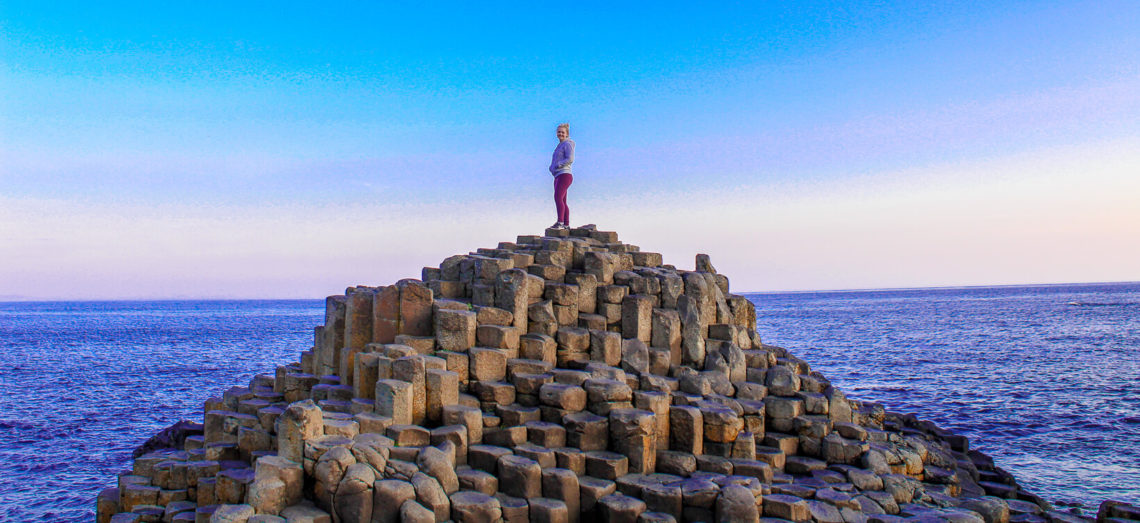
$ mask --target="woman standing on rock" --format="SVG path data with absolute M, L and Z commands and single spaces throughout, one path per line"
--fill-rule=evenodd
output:
M 557 126 L 556 135 L 559 141 L 554 151 L 551 164 L 549 169 L 554 179 L 554 197 L 556 206 L 557 220 L 552 228 L 569 228 L 569 211 L 566 201 L 567 191 L 573 180 L 571 172 L 571 166 L 574 160 L 574 142 L 569 137 L 569 123 L 563 123 Z

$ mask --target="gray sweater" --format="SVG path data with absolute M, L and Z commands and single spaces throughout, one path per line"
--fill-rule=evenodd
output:
M 574 151 L 575 145 L 572 139 L 567 139 L 564 141 L 560 142 L 554 151 L 551 164 L 549 170 L 553 176 L 565 173 L 571 173 L 571 166 L 574 160 Z

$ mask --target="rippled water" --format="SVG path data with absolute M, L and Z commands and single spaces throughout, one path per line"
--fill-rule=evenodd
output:
M 1026 487 L 1052 500 L 1084 501 L 1090 508 L 1106 496 L 1140 503 L 1140 284 L 1111 285 L 749 295 L 758 305 L 760 331 L 765 341 L 786 346 L 856 398 L 883 401 L 892 410 L 917 413 L 971 437 L 973 445 L 991 454 Z M 157 431 L 182 418 L 200 420 L 203 400 L 293 359 L 311 344 L 312 328 L 323 321 L 323 300 L 303 301 L 252 301 L 0 303 L 0 508 L 0 521 L 91 521 L 97 491 L 114 484 L 114 475 L 130 465 L 130 452 Z
M 883 402 L 890 411 L 911 412 L 969 437 L 973 447 L 992 455 L 1000 466 L 1013 473 L 1021 485 L 1053 502 L 1081 502 L 1092 512 L 1103 498 L 1140 502 L 1140 283 L 1111 284 L 766 294 L 748 295 L 758 308 L 758 328 L 764 342 L 783 346 L 810 363 L 853 398 Z
M 114 485 L 115 474 L 130 466 L 131 451 L 163 427 L 183 418 L 200 421 L 203 401 L 236 384 L 247 384 L 255 373 L 272 373 L 277 364 L 298 359 L 299 352 L 311 346 L 312 327 L 323 322 L 323 301 L 0 303 L 0 497 L 0 521 L 91 521 L 94 517 L 94 498 L 101 489 Z

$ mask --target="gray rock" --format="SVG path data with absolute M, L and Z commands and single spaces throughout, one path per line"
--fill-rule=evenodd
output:
M 817 500 L 808 500 L 807 504 L 813 520 L 819 523 L 843 523 L 844 520 L 838 508 L 833 505 Z
M 729 485 L 722 488 L 716 502 L 716 521 L 720 523 L 759 522 L 760 516 L 755 497 L 750 489 L 737 485 Z

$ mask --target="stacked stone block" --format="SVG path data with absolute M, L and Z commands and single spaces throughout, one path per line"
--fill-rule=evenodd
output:
M 297 361 L 205 402 L 201 434 L 186 438 L 184 447 L 145 454 L 98 498 L 98 521 L 616 521 L 645 522 L 789 520 L 794 521 L 887 521 L 899 517 L 984 521 L 1067 517 L 1025 491 L 964 439 L 926 422 L 849 399 L 795 356 L 760 341 L 753 303 L 730 292 L 729 281 L 701 254 L 690 271 L 663 264 L 661 256 L 618 241 L 617 234 L 589 227 L 552 231 L 446 259 L 422 271 L 421 279 L 374 287 L 356 286 L 326 300 L 325 324 L 315 329 L 314 344 Z M 1106 512 L 1116 518 L 1133 513 L 1118 507 Z

